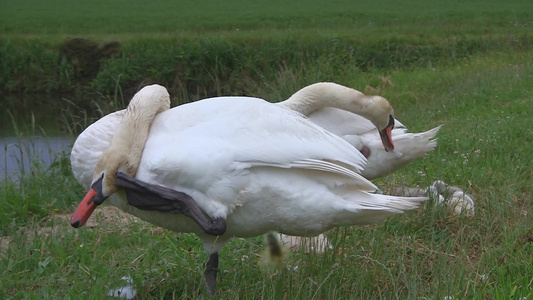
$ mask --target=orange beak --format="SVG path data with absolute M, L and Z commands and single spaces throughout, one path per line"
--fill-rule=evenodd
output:
M 73 214 L 71 218 L 71 225 L 76 228 L 82 227 L 87 221 L 98 205 L 102 204 L 106 197 L 104 197 L 102 191 L 103 175 L 92 184 L 88 192 Z
M 97 205 L 93 200 L 96 195 L 97 197 L 97 193 L 94 188 L 90 188 L 90 189 L 71 217 L 71 225 L 75 228 L 83 227 L 95 209 Z
M 380 136 L 384 147 L 386 152 L 394 150 L 394 146 L 392 142 L 392 139 L 391 132 L 394 127 L 394 117 L 390 116 L 388 125 L 387 125 L 385 129 L 379 131 Z

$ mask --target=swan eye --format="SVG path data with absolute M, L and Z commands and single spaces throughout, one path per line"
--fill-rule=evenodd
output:
M 394 122 L 394 117 L 391 115 L 389 115 L 389 122 L 386 127 L 386 128 L 391 127 L 391 129 L 394 129 L 395 121 Z
M 91 199 L 89 203 L 95 202 L 94 203 L 97 205 L 99 205 L 103 203 L 103 201 L 108 197 L 104 197 L 103 192 L 103 185 L 104 173 L 102 173 L 101 177 L 97 180 L 91 185 L 91 189 L 93 189 L 96 193 L 96 195 Z

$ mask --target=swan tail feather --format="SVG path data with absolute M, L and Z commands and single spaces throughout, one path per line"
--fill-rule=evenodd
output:
M 362 174 L 365 178 L 372 179 L 385 176 L 403 167 L 417 159 L 422 157 L 436 148 L 437 144 L 437 140 L 436 136 L 442 125 L 441 125 L 427 131 L 419 133 L 405 133 L 393 137 L 393 142 L 395 146 L 394 152 L 377 151 L 372 154 L 368 159 L 366 167 L 362 172 Z
M 358 193 L 350 192 L 343 192 L 341 196 L 345 200 L 342 204 L 346 213 L 351 216 L 340 216 L 352 218 L 356 215 L 356 219 L 351 222 L 354 225 L 360 225 L 377 223 L 389 217 L 412 210 L 417 209 L 421 204 L 429 199 L 428 197 L 403 197 L 366 193 L 362 192 L 357 195 Z
M 243 162 L 249 167 L 271 167 L 287 169 L 302 170 L 309 170 L 320 171 L 320 173 L 329 175 L 335 174 L 340 176 L 335 181 L 331 176 L 327 177 L 326 181 L 329 181 L 329 184 L 334 185 L 350 184 L 351 185 L 365 191 L 376 191 L 377 187 L 371 182 L 358 173 L 360 171 L 353 166 L 345 162 L 337 161 L 330 161 L 318 159 L 305 159 L 303 160 L 293 161 L 285 164 L 264 162 Z M 318 175 L 315 179 L 318 179 Z
M 425 132 L 417 133 L 408 133 L 399 135 L 396 139 L 393 139 L 394 144 L 395 142 L 396 151 L 401 152 L 403 157 L 407 155 L 411 157 L 420 157 L 429 152 L 434 150 L 437 145 L 437 140 L 436 136 L 443 125 L 438 126 Z

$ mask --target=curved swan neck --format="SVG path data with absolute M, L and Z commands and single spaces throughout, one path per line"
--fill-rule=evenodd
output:
M 135 95 L 131 101 L 121 121 L 118 125 L 109 146 L 101 155 L 96 165 L 93 175 L 93 180 L 99 178 L 104 171 L 103 191 L 106 196 L 116 191 L 115 181 L 117 171 L 122 171 L 130 176 L 134 176 L 139 166 L 144 148 L 149 132 L 151 124 L 157 114 L 169 109 L 170 105 L 170 98 L 168 92 L 163 86 L 154 85 L 143 88 Z
M 134 97 L 130 103 L 122 119 L 117 128 L 110 145 L 109 149 L 116 151 L 122 151 L 131 158 L 130 162 L 139 162 L 148 136 L 151 124 L 157 114 L 165 110 L 169 109 L 170 100 L 156 101 L 161 99 L 147 99 L 144 97 Z M 132 166 L 132 170 L 127 170 L 127 174 L 131 176 L 135 175 L 138 165 Z
M 303 88 L 294 94 L 288 99 L 282 102 L 286 106 L 291 109 L 299 112 L 307 116 L 310 114 L 326 107 L 332 107 L 342 109 L 362 116 L 366 118 L 370 118 L 369 110 L 369 106 L 373 101 L 373 96 L 367 96 L 356 90 L 335 83 L 327 82 L 323 82 L 310 85 Z

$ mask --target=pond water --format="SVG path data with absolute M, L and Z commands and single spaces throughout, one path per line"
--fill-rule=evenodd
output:
M 58 99 L 53 99 L 37 95 L 32 97 L 12 96 L 3 96 L 0 100 L 0 181 L 8 178 L 16 180 L 22 174 L 28 173 L 37 168 L 45 169 L 58 158 L 63 151 L 69 154 L 74 138 L 65 136 L 60 129 L 63 122 L 57 109 L 48 104 Z
M 0 181 L 8 178 L 15 180 L 23 174 L 27 174 L 38 168 L 42 170 L 47 168 L 62 155 L 69 155 L 73 142 L 73 138 L 67 137 L 51 137 L 33 136 L 31 137 L 22 137 L 18 138 L 12 137 L 0 138 Z

